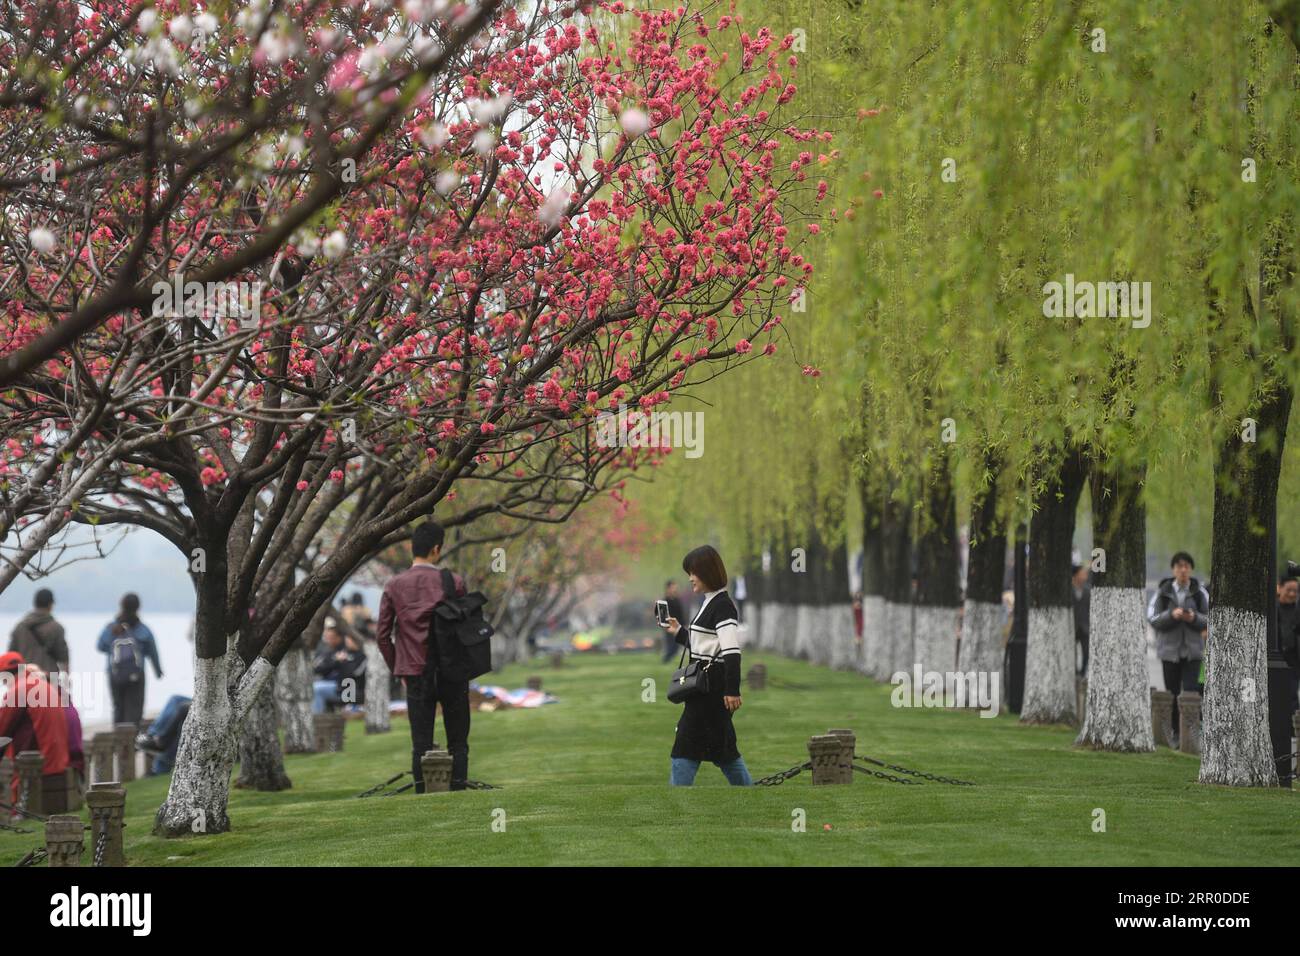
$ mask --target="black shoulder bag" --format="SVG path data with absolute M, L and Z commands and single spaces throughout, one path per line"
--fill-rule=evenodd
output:
M 708 661 L 693 660 L 682 666 L 690 649 L 688 631 L 688 643 L 683 649 L 678 668 L 674 671 L 667 695 L 670 702 L 681 704 L 692 698 L 706 696 L 710 691 L 710 670 L 719 659 L 715 656 Z
M 430 621 L 429 646 L 426 662 L 426 673 L 436 661 L 442 676 L 448 680 L 472 680 L 491 669 L 491 651 L 490 638 L 494 632 L 493 626 L 482 617 L 487 598 L 482 592 L 472 592 L 462 595 L 458 594 L 451 571 L 441 568 L 443 597 L 436 606 Z

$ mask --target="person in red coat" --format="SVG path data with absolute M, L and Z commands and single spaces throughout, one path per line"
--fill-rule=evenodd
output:
M 39 750 L 44 758 L 43 775 L 62 774 L 70 764 L 68 740 L 69 727 L 63 699 L 64 692 L 27 670 L 21 655 L 14 651 L 0 655 L 0 736 L 13 737 L 6 754 L 12 757 L 25 750 Z M 16 775 L 12 783 L 12 802 L 17 804 L 20 794 L 20 783 Z

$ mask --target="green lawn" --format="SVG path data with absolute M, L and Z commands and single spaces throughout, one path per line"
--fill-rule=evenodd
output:
M 668 787 L 668 755 L 678 708 L 662 697 L 663 680 L 671 670 L 650 654 L 572 657 L 567 667 L 512 665 L 495 682 L 519 687 L 536 672 L 562 702 L 535 710 L 475 714 L 471 739 L 471 776 L 503 786 L 505 790 L 358 800 L 355 795 L 406 766 L 410 744 L 404 720 L 388 735 L 366 736 L 360 722 L 350 722 L 345 753 L 288 757 L 293 790 L 271 795 L 233 791 L 233 833 L 165 841 L 149 835 L 152 813 L 165 793 L 165 778 L 129 784 L 126 851 L 132 865 L 633 864 L 957 864 L 1220 865 L 1300 863 L 1299 803 L 1293 792 L 1229 790 L 1196 785 L 1197 760 L 1163 749 L 1153 755 L 1115 755 L 1073 750 L 1071 729 L 1022 727 L 1012 718 L 981 719 L 975 713 L 894 709 L 886 685 L 769 655 L 750 654 L 747 663 L 765 659 L 771 675 L 809 687 L 747 694 L 737 722 L 741 750 L 755 778 L 807 760 L 806 739 L 831 727 L 851 727 L 858 735 L 858 752 L 914 768 L 974 781 L 978 787 L 904 786 L 857 774 L 853 786 L 811 787 L 807 774 L 772 788 L 734 789 L 707 763 L 692 790 Z M 0 832 L 0 863 L 13 863 L 40 837 Z M 642 703 L 642 679 L 659 680 L 659 701 Z M 1106 811 L 1106 833 L 1092 832 L 1094 807 Z M 791 830 L 794 810 L 806 811 L 806 833 Z M 496 810 L 504 811 L 505 832 L 492 830 Z

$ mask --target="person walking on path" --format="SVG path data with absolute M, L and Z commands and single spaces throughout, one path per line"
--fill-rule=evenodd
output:
M 665 626 L 692 661 L 710 661 L 706 692 L 687 699 L 677 727 L 671 758 L 670 782 L 674 786 L 691 786 L 702 761 L 715 763 L 733 786 L 751 786 L 752 780 L 738 748 L 732 716 L 742 705 L 740 690 L 741 657 L 737 608 L 726 590 L 728 579 L 721 557 L 713 547 L 706 545 L 687 553 L 682 567 L 690 578 L 693 592 L 703 595 L 701 606 L 688 627 L 671 616 Z
M 52 615 L 54 596 L 50 589 L 42 588 L 34 596 L 33 609 L 26 614 L 13 629 L 8 650 L 20 654 L 27 663 L 34 664 L 52 680 L 58 680 L 60 674 L 68 671 L 69 654 L 64 628 Z
M 114 723 L 131 723 L 139 725 L 143 715 L 146 681 L 145 662 L 151 662 L 157 679 L 163 676 L 154 635 L 139 619 L 140 599 L 135 593 L 127 593 L 122 597 L 118 616 L 104 628 L 97 643 L 97 649 L 106 655 Z

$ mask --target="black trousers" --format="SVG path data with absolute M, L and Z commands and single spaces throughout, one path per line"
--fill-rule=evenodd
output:
M 1201 660 L 1161 661 L 1166 690 L 1170 692 L 1174 698 L 1171 711 L 1172 725 L 1175 734 L 1179 733 L 1179 712 L 1177 697 L 1181 690 L 1197 691 L 1199 687 L 1199 675 Z
M 142 675 L 140 681 L 128 683 L 116 683 L 109 681 L 113 708 L 113 723 L 132 723 L 138 726 L 142 720 L 145 694 L 145 680 Z
M 422 755 L 432 748 L 437 707 L 442 704 L 444 729 L 447 739 L 447 750 L 452 757 L 451 790 L 463 790 L 468 776 L 468 739 L 470 727 L 470 713 L 468 695 L 468 680 L 450 681 L 441 678 L 435 673 L 406 678 L 408 718 L 410 722 L 412 741 L 412 767 L 416 793 L 425 793 L 421 764 Z

